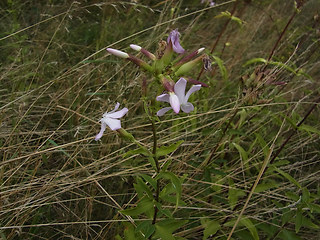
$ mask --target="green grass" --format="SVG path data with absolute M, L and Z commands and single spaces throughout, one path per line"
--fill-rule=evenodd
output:
M 174 234 L 177 239 L 202 239 L 210 230 L 204 230 L 207 221 L 219 222 L 221 228 L 214 234 L 214 239 L 227 239 L 241 211 L 243 216 L 232 235 L 233 239 L 274 239 L 319 239 L 320 188 L 319 183 L 320 158 L 319 123 L 319 19 L 320 5 L 318 0 L 307 0 L 285 30 L 286 25 L 294 12 L 294 1 L 263 0 L 259 1 L 216 1 L 217 5 L 211 8 L 197 1 L 81 1 L 72 3 L 67 1 L 28 1 L 10 0 L 0 3 L 0 125 L 0 233 L 1 239 L 114 239 L 118 233 L 123 238 L 128 219 L 118 211 L 138 204 L 133 184 L 140 173 L 152 175 L 152 168 L 146 159 L 140 155 L 123 156 L 127 152 L 136 148 L 108 129 L 99 143 L 93 140 L 100 129 L 99 120 L 104 112 L 112 110 L 116 101 L 130 110 L 122 122 L 122 127 L 130 132 L 146 147 L 152 148 L 152 128 L 144 111 L 141 95 L 141 83 L 148 75 L 142 73 L 132 64 L 108 54 L 105 49 L 111 47 L 135 54 L 128 46 L 132 43 L 138 44 L 153 52 L 172 29 L 179 28 L 184 49 L 192 51 L 205 46 L 208 52 L 215 46 L 212 54 L 217 57 L 212 72 L 204 72 L 199 79 L 211 86 L 193 95 L 191 100 L 196 108 L 191 114 L 167 114 L 156 124 L 159 144 L 169 145 L 181 140 L 185 141 L 169 158 L 172 162 L 169 170 L 179 176 L 187 175 L 182 187 L 182 201 L 174 215 L 176 219 L 189 220 Z M 215 17 L 227 10 L 243 21 L 242 25 L 225 17 Z M 268 59 L 272 55 L 271 65 L 256 61 L 248 65 L 244 63 L 255 58 Z M 261 78 L 252 75 L 259 68 L 264 70 Z M 251 187 L 258 178 L 259 182 L 254 192 Z M 156 96 L 158 89 L 150 89 L 150 94 Z M 192 74 L 196 79 L 201 69 L 197 69 Z M 163 207 L 174 210 L 175 203 Z M 266 170 L 260 174 L 265 161 Z M 167 159 L 160 159 L 161 165 Z M 275 85 L 270 82 L 287 84 Z M 136 222 L 146 218 L 142 216 Z

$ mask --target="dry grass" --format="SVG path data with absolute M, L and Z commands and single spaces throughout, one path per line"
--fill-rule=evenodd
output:
M 117 102 L 129 108 L 129 113 L 121 124 L 145 146 L 152 147 L 152 130 L 143 110 L 140 85 L 144 76 L 133 66 L 106 53 L 105 48 L 110 47 L 127 50 L 130 43 L 137 43 L 155 52 L 158 42 L 173 28 L 179 28 L 184 46 L 191 50 L 204 46 L 210 50 L 223 29 L 226 19 L 214 17 L 222 11 L 232 11 L 235 1 L 221 1 L 213 8 L 206 7 L 198 1 L 133 1 L 129 2 L 93 1 L 85 2 L 55 1 L 44 3 L 28 0 L 2 3 L 0 46 L 1 50 L 0 81 L 0 155 L 2 160 L 0 164 L 0 236 L 5 239 L 110 239 L 123 232 L 122 221 L 138 222 L 144 219 L 133 220 L 117 212 L 136 203 L 133 186 L 134 177 L 141 173 L 151 173 L 150 164 L 140 156 L 123 157 L 124 153 L 135 148 L 108 130 L 100 143 L 92 140 L 99 129 L 98 119 Z M 295 202 L 289 193 L 302 194 L 299 188 L 276 172 L 268 169 L 261 176 L 260 183 L 274 184 L 269 188 L 253 193 L 244 210 L 245 197 L 257 177 L 266 156 L 256 135 L 260 135 L 267 145 L 277 151 L 293 129 L 288 119 L 297 124 L 312 106 L 319 93 L 319 20 L 312 17 L 319 13 L 320 5 L 316 0 L 309 0 L 295 18 L 276 49 L 274 60 L 283 62 L 295 69 L 301 69 L 314 80 L 292 74 L 282 67 L 272 65 L 269 69 L 278 82 L 287 82 L 285 86 L 266 85 L 256 101 L 246 105 L 240 85 L 241 77 L 254 71 L 252 66 L 242 67 L 247 60 L 258 57 L 267 58 L 288 20 L 294 11 L 292 1 L 253 1 L 249 4 L 240 0 L 234 14 L 246 22 L 241 28 L 235 21 L 228 24 L 219 41 L 214 53 L 223 60 L 229 75 L 228 80 L 223 79 L 217 66 L 213 66 L 213 73 L 204 73 L 201 78 L 211 86 L 193 99 L 197 108 L 192 114 L 175 116 L 169 114 L 156 124 L 160 144 L 169 144 L 181 139 L 186 141 L 170 158 L 173 163 L 170 170 L 181 176 L 187 173 L 182 199 L 186 204 L 179 207 L 175 217 L 190 220 L 176 235 L 189 239 L 202 239 L 203 229 L 199 220 L 209 218 L 220 222 L 236 218 L 242 209 L 244 215 L 250 217 L 259 231 L 260 239 L 268 239 L 260 226 L 264 224 L 279 229 L 294 230 L 294 220 L 285 225 L 281 224 L 282 209 Z M 289 173 L 300 185 L 309 190 L 315 203 L 319 203 L 319 133 L 299 130 L 293 136 L 274 162 L 281 170 Z M 303 227 L 297 235 L 302 239 L 318 239 L 319 229 Z M 316 107 L 304 124 L 319 130 L 319 107 Z M 216 239 L 225 239 L 231 231 L 233 224 L 224 226 L 216 235 Z M 230 205 L 230 190 L 237 191 L 239 207 L 233 209 Z M 241 145 L 248 153 L 248 160 L 241 158 L 233 143 Z M 235 239 L 244 238 L 243 227 L 237 227 Z M 320 216 L 313 212 L 315 218 Z

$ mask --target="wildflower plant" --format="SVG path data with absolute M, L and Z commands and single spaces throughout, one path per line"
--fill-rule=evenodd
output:
M 181 201 L 182 186 L 183 180 L 186 176 L 179 176 L 170 171 L 170 161 L 167 157 L 165 165 L 159 165 L 159 158 L 165 158 L 170 154 L 177 150 L 183 141 L 179 141 L 169 146 L 159 146 L 157 139 L 156 122 L 161 120 L 157 117 L 161 117 L 170 110 L 173 110 L 173 117 L 182 112 L 187 113 L 194 111 L 194 105 L 189 102 L 189 98 L 192 93 L 201 90 L 201 87 L 209 87 L 205 83 L 195 80 L 189 76 L 192 70 L 201 66 L 203 59 L 208 57 L 203 53 L 204 47 L 187 54 L 180 42 L 180 32 L 176 29 L 170 32 L 166 42 L 162 41 L 163 49 L 159 49 L 156 55 L 136 44 L 131 44 L 130 48 L 143 54 L 147 59 L 146 61 L 128 53 L 112 48 L 107 48 L 107 51 L 111 54 L 130 61 L 136 65 L 151 78 L 154 84 L 149 84 L 153 89 L 161 94 L 155 98 L 154 96 L 148 96 L 147 86 L 143 85 L 145 95 L 143 96 L 144 108 L 153 129 L 153 145 L 152 149 L 148 149 L 140 144 L 133 136 L 125 130 L 121 128 L 120 120 L 128 111 L 127 107 L 117 112 L 120 104 L 118 103 L 113 111 L 105 113 L 100 121 L 101 123 L 101 130 L 95 138 L 96 140 L 100 139 L 107 126 L 112 130 L 117 130 L 118 134 L 137 145 L 137 149 L 127 152 L 126 156 L 137 154 L 141 155 L 149 162 L 153 169 L 154 175 L 148 175 L 142 174 L 138 176 L 134 185 L 137 195 L 139 199 L 136 207 L 126 209 L 121 211 L 122 214 L 131 217 L 146 216 L 149 220 L 138 224 L 136 229 L 132 226 L 127 226 L 127 231 L 134 235 L 136 239 L 158 239 L 167 236 L 171 236 L 173 232 L 186 222 L 174 219 L 174 213 Z M 159 109 L 158 105 L 155 101 L 169 103 L 170 106 Z M 171 211 L 163 205 L 175 204 L 175 208 Z M 190 86 L 189 90 L 186 92 L 188 81 Z M 170 225 L 170 228 L 165 228 L 166 225 Z

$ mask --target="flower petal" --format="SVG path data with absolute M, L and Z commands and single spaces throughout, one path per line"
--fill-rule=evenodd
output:
M 109 118 L 120 118 L 124 116 L 128 111 L 128 108 L 123 108 L 122 110 L 111 113 L 109 113 L 104 117 Z
M 158 101 L 165 102 L 169 102 L 167 103 L 171 102 L 169 100 L 169 94 L 164 94 L 157 96 L 156 100 Z
M 184 102 L 187 103 L 190 96 L 193 92 L 200 90 L 201 86 L 201 84 L 197 84 L 199 85 L 193 85 L 189 90 L 185 96 Z
M 111 113 L 113 113 L 118 110 L 118 109 L 120 105 L 121 104 L 117 102 L 117 104 L 116 104 L 114 109 L 113 110 L 109 112 L 105 112 L 103 115 L 103 117 L 107 116 Z
M 180 103 L 179 99 L 177 95 L 173 93 L 170 93 L 170 98 L 169 96 L 170 104 L 175 113 L 179 113 L 180 109 Z
M 157 116 L 162 116 L 168 111 L 172 109 L 171 107 L 166 107 L 161 109 L 157 112 Z
M 117 111 L 120 105 L 120 104 L 121 103 L 117 102 L 115 107 L 114 110 L 111 111 L 113 112 Z
M 97 141 L 101 138 L 103 134 L 106 129 L 106 124 L 103 120 L 101 123 L 101 128 L 100 132 L 96 135 L 95 140 Z
M 173 49 L 176 53 L 180 53 L 180 54 L 185 52 L 185 51 L 180 44 L 179 39 L 180 34 L 177 29 L 172 31 L 171 31 L 167 40 L 167 43 L 170 44 L 170 40 L 173 48 Z
M 186 113 L 188 113 L 194 110 L 194 106 L 192 104 L 188 102 L 188 103 L 181 105 L 181 110 Z
M 173 48 L 174 52 L 181 54 L 185 52 L 185 51 L 182 47 L 179 42 L 177 42 L 173 44 Z
M 121 128 L 121 121 L 117 119 L 111 118 L 103 118 L 101 121 L 108 125 L 111 130 L 116 130 Z
M 174 86 L 174 91 L 176 95 L 177 95 L 181 104 L 184 103 L 185 99 L 185 91 L 187 82 L 184 78 L 180 78 Z

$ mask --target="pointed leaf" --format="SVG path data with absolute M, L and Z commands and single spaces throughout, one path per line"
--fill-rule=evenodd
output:
M 302 188 L 300 184 L 291 176 L 287 173 L 283 171 L 282 170 L 275 167 L 273 167 L 275 171 L 276 171 L 281 174 L 281 175 L 287 179 L 292 183 L 297 186 L 297 187 L 301 189 Z
M 302 225 L 302 213 L 301 209 L 298 209 L 296 214 L 295 221 L 295 232 L 298 233 Z
M 248 159 L 248 155 L 246 151 L 239 145 L 235 143 L 232 144 L 237 148 L 237 149 L 244 163 L 246 163 Z
M 156 184 L 157 186 L 156 180 L 151 177 L 151 176 L 144 174 L 140 174 L 140 176 L 144 178 L 144 180 L 150 184 L 153 188 L 154 189 L 158 188 L 157 187 Z
M 182 191 L 182 185 L 180 180 L 176 175 L 171 172 L 165 171 L 167 172 L 160 172 L 156 178 L 156 179 L 163 178 L 170 180 L 175 190 L 175 192 L 177 196 L 176 204 L 176 208 L 178 207 L 179 201 L 181 197 Z
M 215 62 L 215 64 L 216 62 L 218 66 L 222 77 L 223 77 L 224 80 L 227 80 L 228 78 L 228 73 L 226 67 L 225 67 L 223 62 L 219 57 L 212 55 L 211 55 L 213 58 Z
M 167 155 L 175 151 L 175 150 L 185 141 L 181 140 L 177 142 L 173 144 L 172 144 L 169 146 L 163 146 L 158 149 L 156 153 L 157 158 L 158 157 Z
M 150 220 L 151 221 L 147 220 L 149 221 L 144 221 L 138 224 L 135 231 L 138 233 L 141 231 L 146 239 L 150 237 L 155 231 L 155 225 L 151 223 L 153 222 Z
M 150 156 L 150 155 L 149 151 L 145 148 L 139 147 L 141 148 L 139 148 L 132 150 L 129 151 L 124 154 L 123 153 L 123 158 L 126 158 L 133 155 L 140 154 L 144 155 L 145 156 Z
M 249 218 L 242 218 L 240 221 L 240 223 L 247 227 L 247 228 L 250 232 L 252 236 L 255 240 L 259 240 L 259 236 L 256 228 L 252 222 Z
M 251 59 L 248 61 L 243 65 L 244 67 L 248 65 L 250 65 L 256 63 L 267 63 L 267 60 L 263 58 L 254 58 L 252 59 Z
M 134 216 L 141 215 L 139 214 L 145 213 L 153 209 L 153 203 L 150 199 L 146 198 L 145 198 L 138 203 L 136 207 L 128 209 L 122 210 L 120 212 L 125 215 Z
M 210 235 L 214 235 L 221 227 L 219 223 L 220 222 L 215 221 L 211 221 L 206 219 L 201 219 L 201 223 L 204 228 L 203 236 L 203 240 L 206 240 Z
M 137 177 L 136 184 L 135 182 L 134 187 L 136 191 L 138 194 L 139 198 L 142 198 L 144 195 L 144 191 L 147 194 L 150 199 L 153 199 L 153 195 L 152 192 L 143 180 L 139 177 Z
M 156 225 L 156 232 L 154 235 L 154 239 L 160 239 L 160 238 L 164 240 L 171 240 L 169 239 L 175 240 L 175 239 L 172 234 L 172 233 L 177 230 L 182 226 L 184 225 L 189 221 L 185 220 L 181 220 L 168 219 L 160 221 L 154 225 Z
M 319 130 L 312 126 L 303 124 L 297 129 L 306 131 L 308 132 L 315 133 L 319 135 L 320 135 L 320 130 Z

